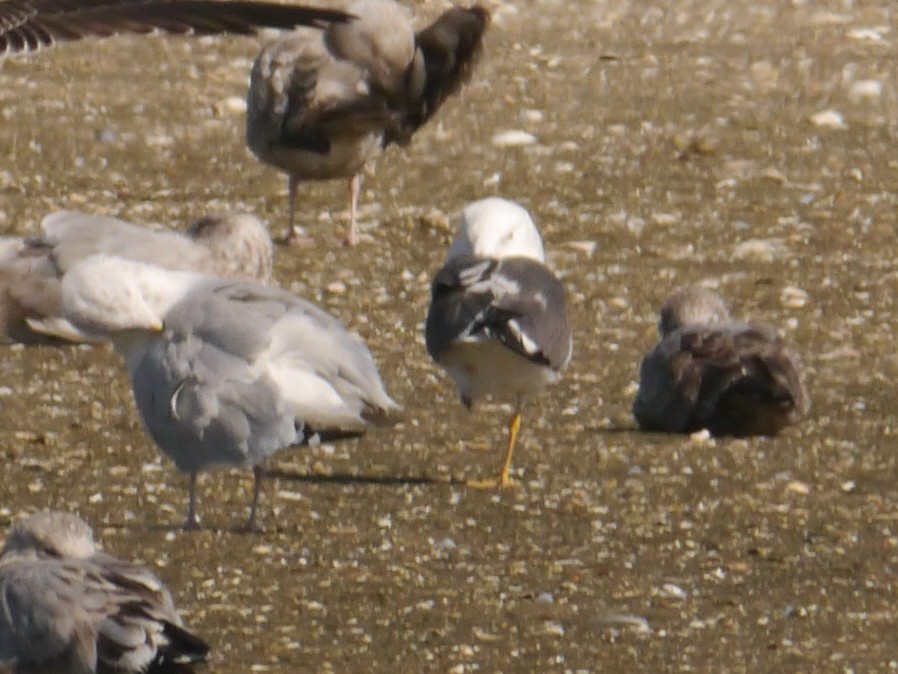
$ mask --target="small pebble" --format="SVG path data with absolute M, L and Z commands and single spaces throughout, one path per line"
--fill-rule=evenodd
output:
M 875 80 L 860 80 L 853 83 L 849 91 L 849 98 L 856 102 L 861 101 L 880 98 L 882 94 L 882 82 Z
M 814 114 L 810 118 L 811 122 L 818 127 L 839 130 L 848 128 L 841 113 L 833 110 L 825 110 Z
M 800 288 L 793 286 L 785 286 L 780 293 L 780 302 L 784 307 L 793 308 L 797 308 L 804 307 L 807 303 L 809 299 L 808 293 Z
M 572 241 L 565 243 L 566 247 L 585 254 L 589 257 L 592 257 L 597 247 L 597 243 L 594 241 L 585 241 Z
M 661 590 L 664 595 L 671 598 L 682 600 L 687 598 L 688 593 L 678 585 L 671 583 L 667 583 L 662 586 Z
M 522 147 L 532 145 L 536 143 L 538 139 L 534 135 L 521 130 L 510 130 L 496 133 L 491 140 L 492 145 L 499 147 Z
M 791 492 L 802 495 L 807 495 L 810 491 L 809 485 L 801 481 L 793 480 L 786 485 L 786 489 Z

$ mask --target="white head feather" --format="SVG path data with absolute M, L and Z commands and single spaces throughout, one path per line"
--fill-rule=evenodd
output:
M 513 257 L 525 257 L 545 262 L 545 254 L 540 234 L 528 211 L 517 203 L 497 197 L 492 197 L 470 203 L 463 209 L 459 230 L 447 254 L 447 260 L 466 255 L 494 258 Z

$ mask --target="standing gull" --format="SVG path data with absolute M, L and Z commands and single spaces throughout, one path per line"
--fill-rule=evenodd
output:
M 76 515 L 51 511 L 33 515 L 14 524 L 0 553 L 0 663 L 14 664 L 16 674 L 40 672 L 66 674 L 169 672 L 193 673 L 192 663 L 204 661 L 210 646 L 186 629 L 163 582 L 149 570 L 96 550 L 90 526 Z
M 471 75 L 489 19 L 489 12 L 481 7 L 450 9 L 416 35 L 406 12 L 392 0 L 357 0 L 347 10 L 357 18 L 344 23 L 331 25 L 324 31 L 300 29 L 266 46 L 253 65 L 249 90 L 246 133 L 249 149 L 262 161 L 288 174 L 289 222 L 285 243 L 296 243 L 295 200 L 300 181 L 350 178 L 350 225 L 346 240 L 351 246 L 357 243 L 356 216 L 361 170 L 366 162 L 391 143 L 403 145 Z
M 639 390 L 633 406 L 633 412 L 640 429 L 673 433 L 690 433 L 704 429 L 716 436 L 774 435 L 809 411 L 809 399 L 802 379 L 800 359 L 771 328 L 732 320 L 724 301 L 716 294 L 697 285 L 676 290 L 664 303 L 659 322 L 660 341 L 644 358 L 641 365 Z
M 63 277 L 62 294 L 68 317 L 80 328 L 109 338 L 123 355 L 131 380 L 136 406 L 147 431 L 180 470 L 189 474 L 189 509 L 185 527 L 197 528 L 195 487 L 198 473 L 216 465 L 253 467 L 254 489 L 247 527 L 254 528 L 265 458 L 284 447 L 362 434 L 370 426 L 396 423 L 398 406 L 385 391 L 374 360 L 365 345 L 351 335 L 338 320 L 316 306 L 285 291 L 248 282 L 231 281 L 185 272 L 176 272 L 121 258 L 99 256 L 85 260 Z
M 256 280 L 266 283 L 270 280 L 272 267 L 272 245 L 266 226 L 254 216 L 235 213 L 207 216 L 192 223 L 184 233 L 164 230 L 150 230 L 117 219 L 61 210 L 45 217 L 41 224 L 42 235 L 35 237 L 6 239 L 0 246 L 0 337 L 10 341 L 31 344 L 62 344 L 96 341 L 96 336 L 84 334 L 64 318 L 60 294 L 60 281 L 70 268 L 86 257 L 100 253 L 146 262 L 171 269 L 194 271 L 232 278 Z
M 178 34 L 208 35 L 225 33 L 252 34 L 260 27 L 289 29 L 298 26 L 322 27 L 333 21 L 344 21 L 350 16 L 339 11 L 270 2 L 235 0 L 226 1 L 212 0 L 0 0 L 0 56 L 39 50 L 61 42 L 126 33 L 147 34 L 155 31 Z
M 514 399 L 514 411 L 508 426 L 509 439 L 500 474 L 494 479 L 468 482 L 472 486 L 505 486 L 511 483 L 509 474 L 515 442 L 520 428 L 523 401 L 557 379 L 570 360 L 572 349 L 572 337 L 567 318 L 564 287 L 546 265 L 541 237 L 528 212 L 516 203 L 498 198 L 488 198 L 468 205 L 463 211 L 460 229 L 432 285 L 432 299 L 426 322 L 425 335 L 428 352 L 455 380 L 463 404 L 470 409 L 475 399 L 488 395 L 507 397 Z

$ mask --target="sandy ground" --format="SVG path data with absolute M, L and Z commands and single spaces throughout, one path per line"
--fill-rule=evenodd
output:
M 141 432 L 121 362 L 105 347 L 66 350 L 6 348 L 0 366 L 0 455 L 4 460 L 0 523 L 45 507 L 76 510 L 94 524 L 109 551 L 149 563 L 169 583 L 189 623 L 214 645 L 213 673 L 296 672 L 885 671 L 898 668 L 898 498 L 894 434 L 896 359 L 891 348 L 898 311 L 894 237 L 898 174 L 898 49 L 891 2 L 680 1 L 523 2 L 490 5 L 496 16 L 477 78 L 405 151 L 390 149 L 366 175 L 360 247 L 350 250 L 338 244 L 347 220 L 344 184 L 314 184 L 302 190 L 301 214 L 315 247 L 276 253 L 279 282 L 334 312 L 369 342 L 391 392 L 410 412 L 404 425 L 357 441 L 276 455 L 261 508 L 262 534 L 238 533 L 252 489 L 250 474 L 231 470 L 203 476 L 200 493 L 204 532 L 178 531 L 186 506 L 186 481 Z M 177 227 L 206 212 L 229 209 L 257 212 L 279 235 L 286 219 L 285 181 L 244 149 L 241 104 L 257 39 L 147 39 L 72 45 L 0 63 L 0 233 L 34 232 L 42 215 L 64 206 Z M 508 408 L 487 404 L 468 414 L 422 346 L 430 275 L 438 268 L 463 204 L 493 193 L 519 200 L 532 210 L 569 294 L 576 341 L 574 361 L 562 381 L 527 409 L 515 473 L 521 487 L 502 491 L 470 490 L 462 482 L 497 470 Z M 771 323 L 783 331 L 805 362 L 813 408 L 808 420 L 777 439 L 701 441 L 636 433 L 629 413 L 641 354 L 653 344 L 657 309 L 673 287 L 701 279 L 714 283 L 739 315 Z M 526 132 L 533 142 L 508 145 L 508 131 Z M 440 11 L 438 2 L 415 7 L 422 20 Z

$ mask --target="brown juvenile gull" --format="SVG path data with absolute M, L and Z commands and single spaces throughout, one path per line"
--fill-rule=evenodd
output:
M 143 263 L 106 256 L 85 259 L 63 278 L 62 299 L 69 319 L 81 329 L 109 338 L 125 359 L 138 412 L 153 441 L 189 476 L 189 509 L 185 527 L 196 528 L 196 474 L 216 465 L 252 467 L 256 479 L 247 528 L 253 528 L 265 459 L 281 448 L 362 434 L 370 426 L 396 423 L 398 406 L 386 392 L 368 347 L 348 332 L 338 320 L 316 306 L 285 291 L 254 283 L 226 280 L 193 273 L 171 271 Z
M 511 483 L 509 476 L 513 450 L 520 427 L 523 401 L 557 379 L 570 360 L 572 349 L 572 337 L 566 313 L 565 291 L 561 283 L 546 265 L 541 237 L 528 212 L 516 203 L 498 198 L 489 198 L 469 204 L 463 211 L 460 229 L 432 285 L 432 299 L 426 322 L 425 335 L 428 352 L 455 380 L 463 404 L 469 409 L 477 398 L 490 395 L 514 400 L 514 411 L 508 426 L 509 439 L 500 474 L 495 479 L 468 482 L 472 486 L 505 486 Z
M 61 42 L 126 33 L 146 34 L 156 31 L 164 33 L 206 35 L 226 33 L 251 34 L 261 27 L 289 29 L 298 26 L 323 27 L 333 21 L 344 21 L 350 16 L 339 11 L 269 2 L 234 0 L 227 1 L 207 0 L 0 0 L 0 56 L 33 51 Z
M 193 673 L 192 663 L 204 661 L 210 646 L 186 628 L 161 580 L 147 569 L 96 550 L 90 525 L 73 514 L 50 511 L 33 515 L 14 524 L 0 553 L 0 663 L 12 664 L 16 674 L 36 673 L 70 674 L 168 672 Z
M 415 34 L 408 13 L 392 0 L 356 0 L 347 10 L 357 18 L 319 31 L 300 28 L 263 48 L 253 67 L 248 95 L 246 135 L 249 148 L 260 160 L 288 174 L 289 222 L 285 243 L 296 243 L 295 200 L 300 181 L 350 178 L 350 225 L 346 240 L 349 245 L 357 244 L 356 217 L 361 171 L 364 164 L 391 143 L 403 145 L 471 75 L 490 18 L 487 10 L 479 6 L 449 9 L 425 29 Z
M 8 239 L 0 243 L 0 336 L 8 341 L 30 344 L 66 344 L 96 341 L 96 336 L 83 333 L 68 322 L 63 315 L 60 293 L 61 279 L 71 267 L 88 256 L 103 253 L 151 263 L 167 268 L 201 272 L 220 276 L 270 282 L 272 266 L 272 245 L 266 226 L 254 216 L 235 213 L 208 216 L 195 221 L 183 233 L 169 230 L 151 230 L 116 219 L 71 211 L 60 211 L 45 217 L 41 224 L 41 236 Z
M 800 359 L 770 327 L 733 320 L 723 300 L 711 291 L 698 286 L 689 286 L 676 291 L 664 302 L 659 322 L 660 341 L 645 357 L 641 363 L 639 390 L 633 406 L 633 412 L 639 426 L 643 430 L 673 433 L 690 433 L 705 429 L 715 436 L 774 435 L 806 413 L 809 408 L 809 400 L 802 377 Z

